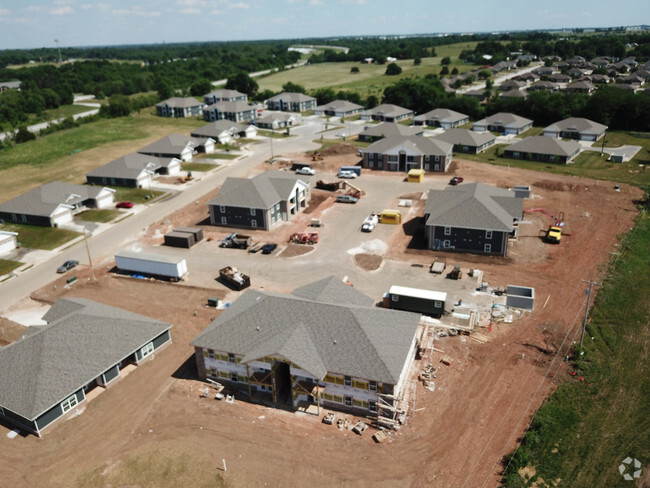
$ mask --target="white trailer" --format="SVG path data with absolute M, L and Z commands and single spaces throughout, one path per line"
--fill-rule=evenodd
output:
M 186 260 L 184 258 L 143 252 L 138 252 L 123 250 L 115 254 L 116 265 L 119 270 L 135 273 L 141 273 L 145 275 L 168 278 L 174 281 L 179 281 L 188 271 Z

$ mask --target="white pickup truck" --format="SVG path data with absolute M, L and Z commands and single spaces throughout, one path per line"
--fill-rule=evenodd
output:
M 379 220 L 378 215 L 374 214 L 371 214 L 364 220 L 362 224 L 361 229 L 363 232 L 370 232 L 374 229 L 377 224 Z

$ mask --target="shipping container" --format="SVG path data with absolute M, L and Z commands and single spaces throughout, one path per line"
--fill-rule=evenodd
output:
M 194 234 L 173 231 L 168 233 L 164 237 L 164 244 L 168 246 L 184 248 L 190 249 L 195 243 L 195 239 Z
M 196 227 L 179 227 L 172 230 L 175 232 L 179 232 L 193 234 L 195 243 L 197 243 L 204 239 L 203 229 Z

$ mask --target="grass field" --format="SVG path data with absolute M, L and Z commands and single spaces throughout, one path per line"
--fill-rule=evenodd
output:
M 219 167 L 219 164 L 209 163 L 191 162 L 189 163 L 182 163 L 181 167 L 183 171 L 188 171 L 207 172 Z
M 119 210 L 113 209 L 89 209 L 78 215 L 77 216 L 80 220 L 92 222 L 97 222 L 102 223 L 109 222 L 113 220 L 122 214 Z
M 422 58 L 422 62 L 419 66 L 415 66 L 412 60 L 399 60 L 395 62 L 402 68 L 402 74 L 395 76 L 385 76 L 386 65 L 368 64 L 362 64 L 355 62 L 313 64 L 275 73 L 263 78 L 256 79 L 261 90 L 268 89 L 275 91 L 280 91 L 283 85 L 289 81 L 303 86 L 309 90 L 327 87 L 331 87 L 336 91 L 341 90 L 354 91 L 365 97 L 369 95 L 374 95 L 380 98 L 385 88 L 400 79 L 412 76 L 424 76 L 428 74 L 439 74 L 442 67 L 440 63 L 443 57 L 448 56 L 452 58 L 452 64 L 448 66 L 451 72 L 455 66 L 462 73 L 477 67 L 458 62 L 458 56 L 463 49 L 474 49 L 476 43 L 469 42 L 436 47 L 437 57 Z M 359 68 L 359 73 L 350 73 L 352 66 Z
M 21 266 L 23 263 L 16 261 L 8 260 L 4 259 L 0 259 L 0 276 L 2 276 L 12 272 L 15 269 Z
M 55 180 L 76 183 L 85 183 L 85 173 L 91 170 L 138 149 L 164 136 L 174 133 L 186 134 L 206 122 L 196 119 L 166 118 L 154 116 L 149 109 L 129 116 L 115 119 L 102 119 L 73 128 L 61 131 L 21 144 L 2 150 L 0 169 L 0 202 L 6 201 L 44 183 Z
M 541 484 L 540 478 L 547 481 L 561 479 L 561 486 L 617 487 L 640 486 L 633 482 L 624 480 L 617 468 L 627 456 L 641 460 L 646 470 L 650 456 L 650 417 L 646 414 L 650 402 L 650 364 L 647 360 L 650 337 L 650 311 L 648 306 L 650 293 L 650 255 L 647 250 L 650 239 L 650 218 L 647 209 L 641 213 L 634 229 L 624 237 L 620 247 L 620 258 L 616 261 L 598 293 L 587 329 L 583 355 L 578 354 L 574 365 L 578 377 L 585 377 L 584 382 L 567 375 L 556 391 L 538 411 L 518 450 L 506 459 L 505 487 L 513 488 L 527 486 L 556 486 Z M 532 477 L 525 482 L 519 473 L 525 466 Z
M 5 223 L 0 225 L 0 230 L 19 233 L 17 238 L 22 247 L 33 249 L 38 249 L 51 250 L 56 248 L 75 238 L 82 234 L 72 231 L 58 228 L 16 224 Z
M 30 116 L 27 122 L 27 125 L 48 121 L 75 115 L 76 114 L 92 110 L 92 108 L 87 106 L 73 105 L 66 105 L 53 109 L 46 110 L 42 116 L 38 117 L 33 114 L 29 114 Z
M 126 201 L 130 201 L 137 204 L 145 203 L 163 195 L 163 192 L 141 188 L 131 188 L 117 187 L 114 197 L 115 202 Z

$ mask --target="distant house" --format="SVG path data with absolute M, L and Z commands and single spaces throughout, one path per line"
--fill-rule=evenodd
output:
M 517 76 L 512 79 L 515 79 L 521 81 L 525 83 L 532 83 L 536 82 L 540 80 L 540 75 L 533 72 L 529 72 Z
M 564 91 L 571 93 L 581 93 L 588 94 L 592 93 L 595 89 L 594 85 L 588 81 L 578 81 L 571 84 L 566 87 Z
M 190 343 L 194 347 L 199 378 L 214 380 L 240 391 L 252 401 L 295 410 L 312 405 L 348 412 L 364 417 L 393 419 L 403 413 L 399 407 L 409 384 L 409 370 L 413 365 L 422 331 L 419 325 L 420 314 L 373 307 L 373 300 L 336 278 L 329 277 L 296 289 L 291 295 L 249 289 Z
M 163 138 L 140 149 L 138 153 L 149 155 L 162 158 L 175 158 L 185 162 L 191 161 L 194 155 L 198 153 L 201 147 L 205 153 L 210 153 L 214 151 L 214 140 L 196 139 L 191 137 L 178 134 L 173 134 Z
M 589 141 L 596 141 L 604 135 L 607 129 L 607 126 L 590 120 L 585 118 L 568 118 L 555 123 L 543 129 L 543 135 L 558 138 L 562 138 Z
M 549 76 L 548 77 L 548 81 L 550 81 L 556 83 L 563 83 L 565 84 L 570 82 L 571 81 L 571 77 L 562 73 L 555 73 Z
M 473 183 L 447 187 L 443 190 L 429 190 L 424 212 L 425 234 L 428 249 L 438 251 L 466 252 L 507 257 L 508 247 L 508 238 L 517 236 L 517 226 L 523 215 L 523 198 L 516 197 L 514 192 L 480 183 Z
M 271 170 L 250 178 L 242 178 L 228 177 L 224 182 L 217 196 L 208 203 L 211 225 L 268 230 L 283 221 L 289 221 L 295 215 L 307 207 L 310 197 L 310 188 L 307 177 L 299 176 L 292 173 Z
M 410 127 L 392 122 L 385 122 L 375 125 L 367 126 L 358 136 L 358 140 L 364 142 L 375 142 L 383 138 L 401 136 L 406 137 L 418 135 L 423 135 L 424 131 L 422 128 L 416 127 Z
M 179 159 L 170 157 L 164 158 L 160 158 L 144 154 L 136 153 L 131 153 L 110 162 L 87 173 L 86 178 L 87 183 L 93 185 L 106 185 L 133 188 L 148 188 L 152 178 L 160 174 L 172 175 L 179 174 L 181 167 L 181 162 Z
M 349 117 L 359 113 L 364 110 L 363 106 L 344 100 L 335 100 L 326 104 L 314 107 L 314 115 L 320 116 Z
M 532 127 L 533 121 L 529 119 L 510 113 L 497 113 L 474 123 L 472 130 L 479 132 L 488 131 L 501 133 L 505 135 L 511 135 L 509 134 L 519 135 Z
M 590 76 L 591 80 L 592 83 L 597 84 L 605 84 L 610 83 L 611 79 L 608 75 L 598 74 L 594 74 Z
M 579 154 L 581 145 L 577 142 L 573 141 L 566 141 L 544 136 L 533 136 L 517 142 L 505 148 L 503 156 L 507 158 L 520 159 L 563 164 L 569 164 Z
M 9 90 L 13 89 L 18 90 L 20 89 L 21 81 L 1 81 L 0 84 L 0 93 Z
M 269 110 L 273 110 L 293 112 L 302 112 L 315 109 L 317 102 L 316 98 L 300 93 L 284 92 L 265 101 L 265 104 Z
M 474 89 L 472 90 L 468 90 L 462 93 L 462 97 L 463 96 L 476 99 L 480 101 L 484 100 L 488 97 L 489 91 L 485 89 Z
M 371 120 L 385 122 L 397 122 L 401 120 L 405 120 L 414 117 L 414 111 L 409 109 L 390 104 L 383 104 L 371 109 L 361 112 L 360 119 L 363 120 Z
M 541 90 L 552 92 L 557 92 L 559 89 L 559 85 L 550 81 L 538 81 L 527 88 L 527 92 L 539 91 L 543 91 Z
M 368 146 L 363 152 L 363 167 L 378 170 L 408 172 L 412 169 L 420 169 L 432 172 L 445 172 L 451 163 L 453 144 L 432 138 L 417 136 L 406 137 L 402 136 L 395 136 L 382 139 Z
M 515 79 L 511 79 L 499 85 L 498 89 L 501 91 L 509 91 L 514 89 L 517 90 L 525 86 L 525 82 L 516 80 Z
M 469 122 L 469 116 L 452 110 L 442 108 L 438 108 L 423 114 L 414 117 L 413 122 L 414 125 L 424 125 L 436 127 L 440 127 L 444 129 L 449 129 L 454 128 Z
M 453 151 L 458 152 L 474 154 L 478 154 L 494 144 L 495 144 L 496 138 L 491 132 L 478 132 L 466 129 L 454 128 L 446 131 L 442 134 L 436 136 L 435 139 L 447 142 L 453 145 Z
M 236 90 L 224 89 L 219 89 L 204 95 L 204 101 L 205 105 L 212 105 L 219 102 L 248 102 L 248 96 L 244 93 L 242 93 Z
M 90 208 L 108 208 L 113 207 L 115 190 L 109 188 L 84 185 L 79 185 L 61 182 L 50 182 L 21 195 L 0 205 L 0 220 L 13 223 L 51 227 L 56 227 L 73 221 L 74 215 Z
M 48 325 L 30 327 L 28 333 L 17 341 L 0 349 L 0 418 L 23 430 L 39 436 L 56 421 L 79 414 L 90 393 L 111 387 L 121 379 L 123 369 L 132 365 L 136 366 L 153 358 L 156 352 L 171 342 L 170 331 L 172 325 L 124 310 L 81 298 L 60 298 L 43 317 Z
M 297 114 L 279 113 L 271 113 L 259 119 L 255 122 L 256 126 L 261 129 L 271 129 L 275 130 L 294 126 L 295 125 L 300 122 L 300 118 Z
M 257 108 L 245 102 L 239 101 L 221 101 L 203 108 L 203 118 L 207 121 L 213 121 L 225 119 L 234 122 L 249 122 L 255 120 L 257 116 Z
M 223 119 L 205 125 L 193 130 L 190 135 L 195 138 L 200 139 L 210 138 L 220 144 L 229 144 L 240 137 L 247 138 L 254 138 L 257 134 L 257 127 L 251 124 L 239 123 L 234 123 L 228 120 Z
M 524 90 L 516 89 L 511 89 L 511 90 L 504 92 L 500 94 L 500 97 L 509 98 L 524 98 L 528 95 L 527 94 Z
M 177 118 L 201 116 L 205 104 L 192 97 L 173 97 L 157 104 L 156 106 L 157 115 L 165 117 L 177 117 Z

